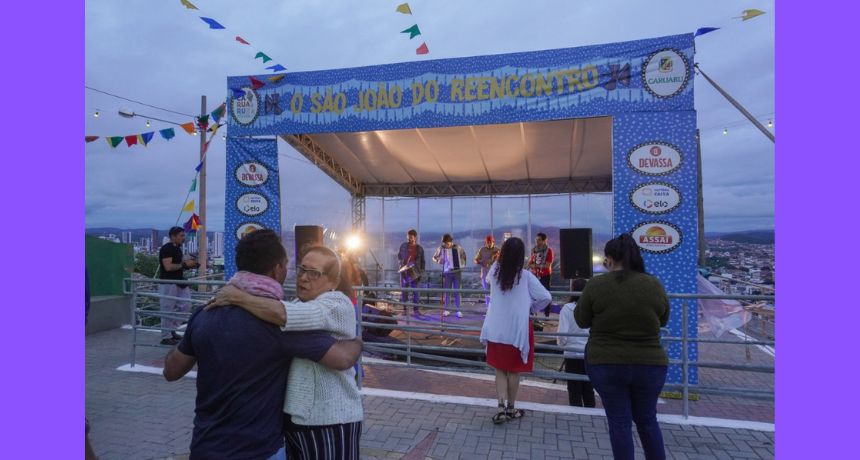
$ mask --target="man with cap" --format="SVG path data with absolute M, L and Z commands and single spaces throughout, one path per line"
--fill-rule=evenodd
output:
M 485 239 L 485 245 L 479 249 L 474 258 L 475 263 L 480 266 L 481 280 L 482 288 L 486 290 L 490 288 L 487 279 L 490 266 L 497 260 L 500 250 L 495 244 L 495 241 L 493 235 L 487 235 Z M 490 297 L 488 293 L 485 297 L 485 302 L 488 308 L 489 307 Z

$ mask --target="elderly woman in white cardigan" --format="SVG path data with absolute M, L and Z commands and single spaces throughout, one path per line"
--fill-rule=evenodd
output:
M 358 459 L 363 410 L 362 401 L 355 377 L 355 368 L 344 371 L 333 371 L 308 360 L 294 358 L 289 373 L 284 406 L 285 418 L 284 428 L 288 453 L 288 458 L 299 459 L 323 458 Z M 278 325 L 285 331 L 310 330 L 328 330 L 338 339 L 350 339 L 356 336 L 355 306 L 346 294 L 336 290 L 341 272 L 341 264 L 336 254 L 329 249 L 321 246 L 307 249 L 297 268 L 297 300 L 292 302 L 254 296 L 228 285 L 218 291 L 206 308 L 230 305 L 241 307 L 263 320 Z
M 508 239 L 503 245 L 497 262 L 490 266 L 488 280 L 490 284 L 490 303 L 480 336 L 481 342 L 486 345 L 487 364 L 496 370 L 496 383 L 499 412 L 491 419 L 497 424 L 522 417 L 525 412 L 514 407 L 518 390 L 520 373 L 532 371 L 534 356 L 534 335 L 530 314 L 547 306 L 551 301 L 551 295 L 535 276 L 523 268 L 525 257 L 525 248 L 522 239 L 514 237 Z

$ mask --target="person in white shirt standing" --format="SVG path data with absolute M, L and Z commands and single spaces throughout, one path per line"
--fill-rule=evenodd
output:
M 539 310 L 550 304 L 551 296 L 549 292 L 532 273 L 523 269 L 525 258 L 524 242 L 520 238 L 512 237 L 504 242 L 498 260 L 490 268 L 490 304 L 480 335 L 480 342 L 486 345 L 487 364 L 495 369 L 499 412 L 492 417 L 493 422 L 497 424 L 524 416 L 524 410 L 514 408 L 519 384 L 520 372 L 532 372 L 534 359 L 534 332 L 530 317 L 531 313 Z
M 586 375 L 584 359 L 584 350 L 587 343 L 589 330 L 581 328 L 575 323 L 573 315 L 579 295 L 573 295 L 567 304 L 563 306 L 559 314 L 559 324 L 557 332 L 568 334 L 586 334 L 582 337 L 562 336 L 557 337 L 557 345 L 565 347 L 564 356 L 564 362 L 565 372 L 573 374 Z M 596 407 L 595 394 L 590 381 L 574 380 L 568 380 L 567 383 L 570 406 L 589 407 Z M 580 292 L 585 288 L 586 280 L 578 277 L 571 282 L 571 291 Z
M 459 289 L 461 284 L 461 270 L 466 266 L 466 254 L 462 247 L 453 243 L 453 237 L 447 233 L 442 236 L 442 243 L 435 252 L 433 257 L 433 261 L 441 265 L 443 273 L 443 289 Z M 451 293 L 444 293 L 444 316 L 450 316 L 449 308 Z M 460 295 L 458 291 L 454 295 L 454 300 L 457 310 L 457 317 L 462 318 L 462 314 L 460 311 Z

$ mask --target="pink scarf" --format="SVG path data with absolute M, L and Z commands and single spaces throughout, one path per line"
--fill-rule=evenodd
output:
M 268 276 L 256 274 L 246 271 L 239 271 L 231 278 L 228 284 L 238 288 L 252 295 L 282 300 L 284 296 L 283 287 L 276 281 Z

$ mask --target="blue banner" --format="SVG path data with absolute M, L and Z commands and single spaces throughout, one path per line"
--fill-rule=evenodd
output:
M 655 112 L 693 110 L 693 33 L 636 41 L 533 52 L 426 61 L 344 69 L 228 78 L 229 131 L 231 135 L 272 135 L 346 132 L 521 122 L 607 115 L 625 112 Z
M 225 279 L 229 280 L 236 272 L 235 253 L 236 245 L 241 237 L 255 230 L 265 228 L 274 230 L 280 234 L 280 193 L 277 148 L 277 141 L 273 139 L 238 138 L 230 136 L 227 140 L 226 192 L 225 213 Z

